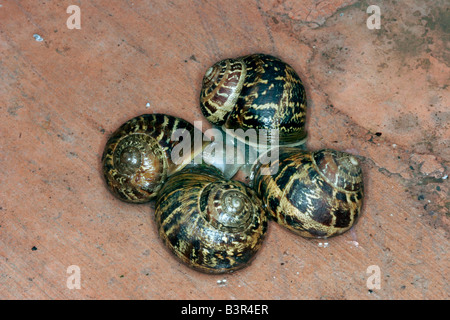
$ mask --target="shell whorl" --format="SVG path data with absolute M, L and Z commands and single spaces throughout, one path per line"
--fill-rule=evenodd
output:
M 223 181 L 209 184 L 202 191 L 200 197 L 200 203 L 207 204 L 203 207 L 200 207 L 201 212 L 206 221 L 207 221 L 218 230 L 230 232 L 244 232 L 251 224 L 251 218 L 255 213 L 252 202 L 248 195 L 242 192 L 241 188 L 239 188 L 233 183 Z
M 109 159 L 104 163 L 105 175 L 109 184 L 124 200 L 134 202 L 147 201 L 143 199 L 150 198 L 158 186 L 167 177 L 168 169 L 168 160 L 163 150 L 156 140 L 150 136 L 142 133 L 137 133 L 124 136 L 116 143 L 112 153 L 112 162 L 115 170 L 109 167 L 110 163 Z
M 331 150 L 322 150 L 312 153 L 295 148 L 279 147 L 279 171 L 272 175 L 261 175 L 262 169 L 266 168 L 267 164 L 257 164 L 254 168 L 254 175 L 253 186 L 266 205 L 273 219 L 290 230 L 304 237 L 326 238 L 340 234 L 350 229 L 359 219 L 364 194 L 362 173 L 355 156 Z
M 172 140 L 172 135 L 176 130 L 181 135 L 188 132 L 193 140 L 195 127 L 183 119 L 163 114 L 145 114 L 129 120 L 117 129 L 107 141 L 102 158 L 103 173 L 108 186 L 112 193 L 120 199 L 129 202 L 141 203 L 153 200 L 168 175 L 182 168 L 185 164 L 172 161 L 171 152 L 181 142 Z M 187 158 L 194 156 L 197 151 L 192 150 L 191 154 L 183 155 Z
M 362 185 L 362 170 L 356 157 L 347 153 L 329 149 L 324 149 L 313 153 L 313 162 L 319 172 L 328 183 L 339 189 L 342 189 L 348 191 L 356 191 L 360 189 Z
M 226 59 L 217 63 L 206 71 L 200 101 L 200 105 L 203 113 L 208 120 L 214 124 L 220 126 L 225 130 L 264 130 L 269 138 L 277 136 L 280 145 L 299 145 L 304 143 L 307 134 L 305 128 L 307 102 L 305 90 L 299 76 L 291 66 L 277 58 L 266 54 L 253 54 L 235 59 Z M 243 139 L 238 133 L 236 139 Z M 227 75 L 231 75 L 228 79 Z
M 206 167 L 187 167 L 169 177 L 159 193 L 156 202 L 155 213 L 160 237 L 174 255 L 184 263 L 197 270 L 209 273 L 219 273 L 230 272 L 244 267 L 250 264 L 261 245 L 267 229 L 267 217 L 262 204 L 254 191 L 238 181 L 225 181 L 217 169 Z
M 240 59 L 227 59 L 218 62 L 207 70 L 203 79 L 202 90 L 200 100 L 200 106 L 203 113 L 211 123 L 220 126 L 224 124 L 228 115 L 236 103 L 243 86 L 246 75 L 246 70 L 244 62 Z

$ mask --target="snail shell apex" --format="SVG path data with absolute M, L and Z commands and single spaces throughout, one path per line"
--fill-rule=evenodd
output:
M 265 165 L 258 164 L 254 168 L 254 178 L 253 185 L 267 207 L 273 219 L 290 230 L 304 237 L 326 238 L 340 234 L 350 229 L 357 221 L 360 215 L 364 193 L 362 172 L 357 160 L 354 156 L 334 150 L 325 149 L 314 152 L 303 151 L 297 148 L 279 148 L 279 171 L 273 175 L 262 175 L 261 170 Z
M 304 142 L 307 134 L 305 129 L 307 100 L 305 91 L 301 79 L 292 67 L 278 58 L 264 54 L 254 54 L 234 59 L 226 59 L 218 62 L 208 69 L 204 77 L 200 98 L 200 105 L 202 112 L 210 122 L 225 129 L 260 130 L 266 130 L 268 138 L 272 138 L 277 133 L 280 145 L 298 145 Z M 243 139 L 239 135 L 235 135 L 237 139 Z
M 184 263 L 197 270 L 208 273 L 219 273 L 230 272 L 244 267 L 250 264 L 262 244 L 267 228 L 267 216 L 262 203 L 253 190 L 240 182 L 231 180 L 224 180 L 219 170 L 203 167 L 186 168 L 170 176 L 160 191 L 156 202 L 155 213 L 160 237 L 173 254 Z

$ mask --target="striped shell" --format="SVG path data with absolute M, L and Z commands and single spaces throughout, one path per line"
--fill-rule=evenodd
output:
M 200 96 L 200 106 L 203 114 L 211 123 L 233 131 L 239 129 L 246 130 L 250 129 L 261 130 L 267 130 L 267 135 L 270 139 L 274 134 L 278 134 L 280 145 L 298 145 L 304 143 L 307 134 L 305 129 L 306 111 L 306 94 L 300 78 L 293 68 L 279 59 L 269 55 L 261 54 L 254 54 L 234 59 L 226 59 L 218 62 L 208 69 L 203 79 L 203 84 Z M 235 137 L 242 140 L 246 138 L 236 132 Z
M 217 169 L 209 166 L 187 167 L 169 177 L 159 193 L 156 202 L 155 213 L 160 237 L 170 250 L 182 262 L 199 271 L 210 273 L 221 273 L 234 271 L 249 265 L 262 244 L 267 228 L 267 216 L 262 203 L 253 190 L 240 182 L 232 180 L 225 180 Z
M 350 229 L 357 221 L 360 215 L 363 199 L 363 182 L 362 171 L 356 158 L 348 153 L 325 149 L 314 152 L 303 151 L 297 148 L 287 148 L 279 148 L 278 170 L 274 175 L 262 174 L 264 168 L 268 169 L 269 164 L 257 164 L 254 168 L 253 186 L 266 205 L 273 219 L 290 230 L 304 237 L 325 238 L 340 234 Z
M 180 169 L 185 165 L 172 161 L 171 153 L 181 141 L 172 141 L 172 135 L 177 129 L 180 135 L 189 133 L 191 138 L 194 139 L 194 126 L 182 119 L 164 114 L 145 114 L 129 120 L 113 133 L 107 142 L 102 158 L 103 173 L 108 186 L 112 193 L 120 199 L 129 202 L 140 203 L 152 200 L 160 189 L 162 184 L 170 174 Z M 191 157 L 196 153 L 193 152 L 184 156 Z

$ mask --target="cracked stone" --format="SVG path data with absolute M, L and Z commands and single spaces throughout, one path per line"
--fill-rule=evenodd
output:
M 415 154 L 411 156 L 411 160 L 416 163 L 419 167 L 419 170 L 421 174 L 432 176 L 436 178 L 442 178 L 445 171 L 445 170 L 441 163 L 440 164 L 435 155 L 423 155 Z

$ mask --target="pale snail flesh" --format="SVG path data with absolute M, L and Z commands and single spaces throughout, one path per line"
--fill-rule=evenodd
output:
M 253 169 L 253 178 L 252 185 L 265 204 L 272 218 L 277 222 L 295 233 L 308 238 L 326 238 L 341 234 L 350 229 L 359 219 L 363 202 L 364 190 L 362 170 L 356 157 L 347 153 L 328 149 L 324 149 L 313 152 L 304 151 L 297 148 L 281 147 L 278 150 L 279 154 L 278 169 L 275 174 L 263 174 L 263 169 L 267 169 L 271 165 L 258 163 Z
M 251 188 L 238 181 L 224 179 L 220 171 L 210 166 L 205 165 L 194 167 L 189 166 L 170 176 L 159 192 L 156 202 L 155 213 L 160 237 L 173 254 L 181 261 L 196 270 L 208 273 L 222 273 L 235 271 L 249 265 L 253 260 L 261 246 L 267 230 L 267 215 L 262 203 Z
M 229 130 L 238 140 L 243 138 L 234 131 L 253 129 L 258 131 L 265 132 L 266 139 L 270 139 L 276 134 L 280 145 L 297 146 L 304 143 L 307 135 L 305 127 L 307 102 L 305 89 L 299 76 L 292 67 L 278 58 L 265 54 L 253 54 L 233 59 L 226 59 L 216 63 L 206 71 L 203 81 L 200 97 L 200 106 L 203 114 L 210 122 L 217 126 L 221 126 L 224 131 Z

